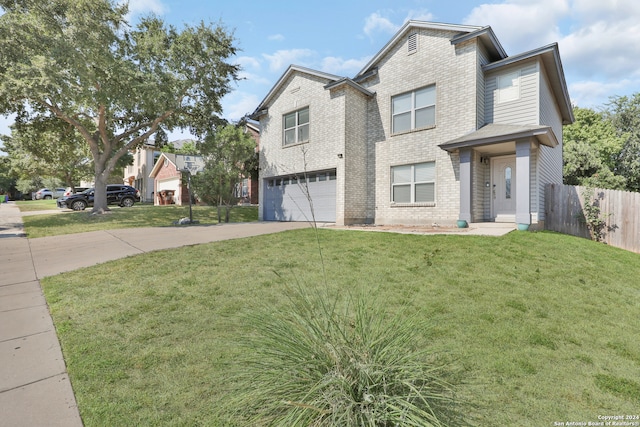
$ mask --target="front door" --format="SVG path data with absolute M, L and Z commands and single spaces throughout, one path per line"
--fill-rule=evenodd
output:
M 496 222 L 515 222 L 516 206 L 516 197 L 515 193 L 516 187 L 516 179 L 515 156 L 501 157 L 492 159 L 492 214 Z

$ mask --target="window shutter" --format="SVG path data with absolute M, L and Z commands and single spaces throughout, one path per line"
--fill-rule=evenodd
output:
M 408 52 L 409 54 L 413 53 L 417 51 L 417 33 L 413 33 L 408 36 Z

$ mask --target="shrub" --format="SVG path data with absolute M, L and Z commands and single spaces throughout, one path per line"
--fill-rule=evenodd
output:
M 255 332 L 246 342 L 246 355 L 235 377 L 237 391 L 233 400 L 226 408 L 235 408 L 233 419 L 238 420 L 240 416 L 250 425 L 315 426 L 441 426 L 457 418 L 452 386 L 442 378 L 446 371 L 435 365 L 435 356 L 418 344 L 425 339 L 420 320 L 415 316 L 388 316 L 379 304 L 371 304 L 366 295 L 343 300 L 298 287 L 289 294 L 288 310 L 275 311 L 267 309 L 260 310 L 251 317 L 251 325 Z M 454 424 L 461 425 L 459 418 Z

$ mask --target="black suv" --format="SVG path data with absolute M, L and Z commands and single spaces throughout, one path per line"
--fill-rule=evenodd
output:
M 140 192 L 131 186 L 123 185 L 107 185 L 107 204 L 116 204 L 122 207 L 129 207 L 133 206 L 135 202 L 140 202 Z M 88 206 L 93 205 L 94 199 L 94 188 L 90 188 L 82 192 L 62 197 L 56 200 L 58 208 L 68 208 L 78 211 L 83 210 Z

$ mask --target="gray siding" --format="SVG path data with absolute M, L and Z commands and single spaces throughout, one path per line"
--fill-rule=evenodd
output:
M 539 70 L 537 62 L 533 62 L 524 66 L 516 67 L 512 67 L 487 74 L 485 82 L 485 123 L 524 124 L 539 124 L 539 103 L 538 99 L 539 83 Z M 498 76 L 507 74 L 518 70 L 520 74 L 520 98 L 516 100 L 502 103 L 498 102 L 497 87 L 497 80 Z
M 540 120 L 541 124 L 549 126 L 553 129 L 555 135 L 559 142 L 558 146 L 554 148 L 543 146 L 540 147 L 537 165 L 539 170 L 537 183 L 539 210 L 539 219 L 544 220 L 545 193 L 544 189 L 546 184 L 551 183 L 561 184 L 563 180 L 563 162 L 562 153 L 563 139 L 561 118 L 558 107 L 551 92 L 546 74 L 543 72 L 540 77 Z

